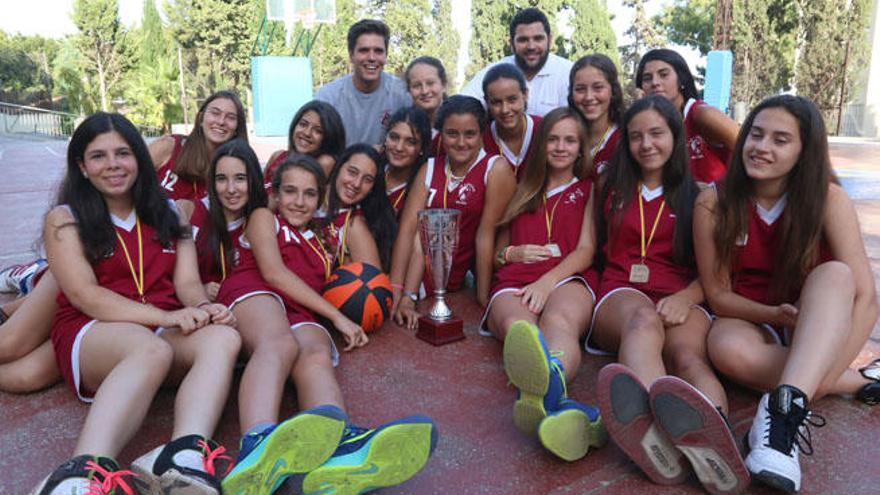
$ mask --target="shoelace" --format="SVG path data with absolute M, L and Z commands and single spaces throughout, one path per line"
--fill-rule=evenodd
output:
M 205 440 L 199 440 L 196 445 L 204 451 L 203 467 L 205 472 L 212 476 L 217 476 L 216 472 L 215 461 L 221 460 L 226 462 L 226 472 L 220 477 L 222 478 L 229 474 L 234 466 L 234 460 L 228 455 L 226 455 L 226 449 L 222 445 L 213 450 Z
M 136 477 L 133 472 L 126 470 L 108 471 L 92 460 L 86 462 L 85 468 L 92 473 L 94 473 L 90 479 L 90 485 L 87 495 L 107 495 L 115 493 L 115 489 L 119 488 L 127 495 L 134 495 L 133 491 L 123 477 L 128 476 Z M 101 475 L 102 481 L 97 480 L 93 475 Z
M 765 437 L 766 445 L 790 456 L 793 446 L 797 446 L 798 450 L 805 455 L 810 456 L 814 453 L 811 441 L 811 426 L 818 428 L 826 426 L 825 418 L 809 410 L 801 421 L 796 415 L 779 413 L 767 408 L 770 426 Z M 773 428 L 774 424 L 782 427 Z

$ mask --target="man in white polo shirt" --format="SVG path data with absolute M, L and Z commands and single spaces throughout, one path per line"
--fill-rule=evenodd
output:
M 551 44 L 551 32 L 549 22 L 545 14 L 537 8 L 526 8 L 516 13 L 510 24 L 510 42 L 514 55 L 505 57 L 496 63 L 514 63 L 525 75 L 528 88 L 528 113 L 541 116 L 558 107 L 567 105 L 569 82 L 569 73 L 573 64 L 572 62 L 549 52 Z M 484 101 L 482 82 L 486 73 L 495 63 L 480 70 L 466 86 L 461 90 L 461 94 L 472 96 Z

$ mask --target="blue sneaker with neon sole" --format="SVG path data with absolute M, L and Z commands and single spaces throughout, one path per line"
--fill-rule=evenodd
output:
M 519 394 L 513 409 L 513 417 L 516 427 L 522 432 L 529 435 L 537 434 L 540 423 L 550 414 L 558 409 L 560 401 L 567 397 L 566 386 L 562 364 L 558 359 L 550 355 L 540 330 L 533 324 L 522 320 L 514 323 L 505 337 L 503 353 L 505 371 L 510 381 L 517 387 Z
M 575 461 L 584 457 L 591 447 L 597 448 L 603 446 L 607 443 L 608 437 L 598 408 L 569 399 L 562 399 L 559 404 L 559 408 L 546 417 L 539 425 L 538 434 L 542 445 L 559 458 L 568 461 Z
M 223 493 L 227 495 L 268 495 L 274 492 L 286 478 L 292 475 L 309 472 L 320 466 L 331 456 L 339 444 L 347 419 L 346 414 L 336 406 L 325 405 L 307 410 L 275 426 L 256 434 L 249 434 L 242 439 L 241 450 L 237 464 L 222 482 Z
M 308 495 L 356 495 L 380 488 L 394 486 L 409 480 L 421 470 L 436 447 L 438 436 L 437 428 L 430 418 L 423 416 L 410 416 L 386 424 L 374 429 L 366 429 L 353 426 L 347 426 L 343 439 L 329 460 L 303 477 L 300 494 Z

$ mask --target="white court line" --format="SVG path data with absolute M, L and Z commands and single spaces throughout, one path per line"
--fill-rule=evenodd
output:
M 65 156 L 64 155 L 57 152 L 52 149 L 48 146 L 44 146 L 44 147 L 48 152 L 54 156 L 59 157 Z

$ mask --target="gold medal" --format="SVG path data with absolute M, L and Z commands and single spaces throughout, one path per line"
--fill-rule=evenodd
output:
M 545 248 L 549 250 L 551 254 L 550 253 L 551 257 L 561 257 L 561 251 L 559 245 L 555 243 L 549 243 L 545 245 Z
M 631 267 L 629 278 L 630 283 L 647 283 L 649 279 L 650 275 L 650 271 L 646 264 L 642 263 L 634 263 Z

